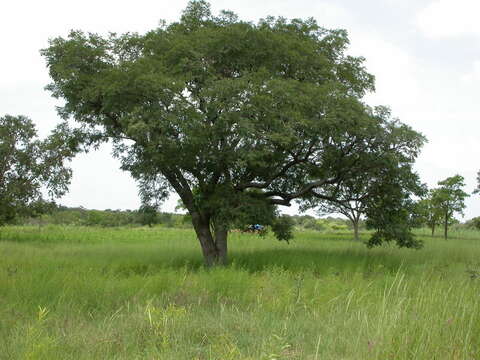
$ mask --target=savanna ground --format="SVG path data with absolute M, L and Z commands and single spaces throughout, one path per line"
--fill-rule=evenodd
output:
M 480 236 L 476 233 L 454 234 L 451 240 L 425 237 L 425 248 L 419 251 L 385 247 L 368 250 L 363 244 L 352 242 L 350 234 L 307 232 L 297 233 L 290 245 L 254 235 L 232 234 L 229 245 L 232 264 L 226 268 L 203 269 L 199 247 L 192 230 L 133 228 L 103 229 L 99 228 L 48 226 L 44 227 L 9 227 L 1 229 L 0 252 L 0 359 L 266 359 L 480 359 Z

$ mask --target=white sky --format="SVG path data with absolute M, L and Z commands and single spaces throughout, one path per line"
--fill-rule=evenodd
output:
M 427 136 L 429 141 L 416 164 L 423 181 L 432 187 L 438 181 L 458 173 L 466 178 L 468 193 L 475 188 L 477 172 L 480 168 L 480 111 L 479 107 L 480 63 L 480 2 L 476 0 L 331 0 L 320 1 L 292 0 L 237 1 L 228 0 L 211 0 L 214 13 L 224 8 L 234 11 L 243 19 L 255 21 L 268 15 L 305 18 L 313 16 L 323 27 L 348 29 L 351 41 L 350 54 L 366 56 L 368 70 L 376 76 L 377 93 L 367 96 L 371 104 L 390 105 L 395 116 Z M 43 88 L 50 80 L 43 60 L 38 51 L 47 46 L 49 38 L 66 35 L 72 29 L 103 33 L 110 32 L 144 32 L 156 27 L 160 19 L 171 21 L 178 19 L 188 1 L 140 0 L 135 1 L 89 0 L 78 2 L 54 0 L 34 1 L 3 1 L 0 6 L 0 36 L 2 51 L 0 58 L 0 114 L 26 115 L 36 123 L 42 136 L 46 135 L 59 120 L 54 107 L 59 104 Z M 98 151 L 78 156 L 72 163 L 74 174 L 69 194 L 60 200 L 63 205 L 102 209 L 116 209 L 137 208 L 139 203 L 135 184 L 128 174 L 118 170 L 119 163 L 110 156 L 109 147 L 105 146 Z M 480 195 L 467 199 L 466 219 L 480 215 Z M 177 200 L 171 199 L 164 206 L 164 211 L 173 211 Z

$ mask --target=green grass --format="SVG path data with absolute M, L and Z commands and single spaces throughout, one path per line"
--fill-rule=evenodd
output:
M 233 233 L 229 242 L 232 265 L 212 270 L 203 268 L 199 246 L 192 230 L 152 228 L 112 229 L 49 226 L 44 228 L 30 227 L 8 227 L 1 230 L 0 253 L 0 359 L 303 359 L 480 359 L 480 236 L 448 240 L 425 237 L 425 248 L 421 251 L 402 249 L 388 246 L 371 250 L 350 240 L 351 234 L 298 233 L 290 245 L 268 238 Z

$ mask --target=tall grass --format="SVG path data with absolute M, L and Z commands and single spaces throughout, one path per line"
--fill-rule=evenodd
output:
M 480 359 L 480 314 L 479 310 L 480 270 L 480 238 L 448 240 L 425 238 L 425 249 L 418 251 L 385 247 L 369 250 L 361 244 L 353 242 L 349 234 L 298 233 L 290 245 L 268 238 L 232 233 L 230 244 L 232 264 L 228 267 L 208 270 L 203 268 L 200 250 L 192 231 L 158 228 L 114 229 L 65 227 L 54 226 L 45 228 L 9 227 L 3 229 L 0 244 L 0 359 L 345 359 Z

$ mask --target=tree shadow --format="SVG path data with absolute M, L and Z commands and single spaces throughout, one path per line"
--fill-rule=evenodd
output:
M 231 255 L 231 266 L 239 267 L 250 272 L 259 272 L 274 268 L 278 268 L 290 271 L 338 272 L 369 272 L 381 268 L 383 271 L 395 273 L 404 265 L 405 258 L 400 255 L 379 251 L 372 250 L 328 249 L 266 249 L 253 252 L 237 251 Z

